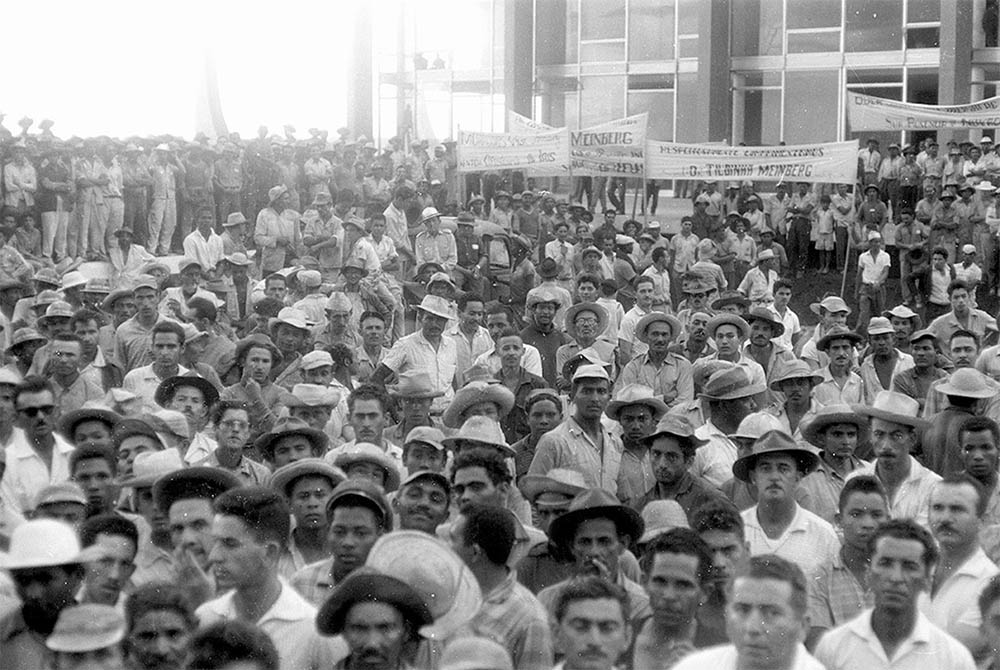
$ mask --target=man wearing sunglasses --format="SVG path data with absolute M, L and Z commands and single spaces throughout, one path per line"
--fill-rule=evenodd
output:
M 46 486 L 66 481 L 70 476 L 69 456 L 75 447 L 56 434 L 58 412 L 52 387 L 49 381 L 37 376 L 25 378 L 15 389 L 16 424 L 23 430 L 23 436 L 17 436 L 7 449 L 7 468 L 0 486 L 0 495 L 3 505 L 18 522 L 23 521 L 25 514 L 33 508 L 33 500 L 38 491 Z

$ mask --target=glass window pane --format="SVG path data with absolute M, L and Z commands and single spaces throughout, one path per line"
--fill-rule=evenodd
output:
M 572 33 L 569 33 L 567 24 L 572 23 L 563 9 L 563 5 L 556 3 L 548 4 L 542 3 L 538 5 L 535 20 L 535 33 L 536 57 L 538 65 L 550 65 L 574 62 L 567 59 L 568 53 L 568 41 L 576 42 L 575 24 Z
M 705 126 L 702 119 L 704 112 L 693 104 L 683 102 L 696 99 L 699 83 L 697 74 L 689 73 L 677 75 L 677 99 L 682 102 L 677 106 L 676 115 L 676 125 L 675 142 L 692 142 L 703 141 L 708 138 L 700 136 L 699 128 Z
M 574 63 L 578 62 L 578 41 L 579 43 L 578 28 L 580 19 L 579 12 L 578 3 L 573 0 L 569 0 L 566 4 L 567 10 L 566 33 L 566 63 Z M 558 7 L 560 5 L 556 2 L 554 6 Z
M 885 68 L 863 69 L 847 68 L 847 83 L 849 86 L 855 84 L 871 84 L 902 83 L 902 68 Z
M 624 42 L 595 42 L 591 43 L 581 43 L 580 48 L 580 59 L 582 63 L 592 62 L 621 61 L 625 61 L 625 47 Z
M 790 0 L 787 4 L 787 29 L 841 27 L 841 3 L 837 0 Z
M 935 105 L 938 104 L 938 75 L 936 71 L 932 70 L 914 70 L 912 69 L 908 71 L 907 80 L 907 101 L 912 102 Z
M 702 0 L 679 0 L 678 25 L 678 34 L 699 34 L 699 17 Z
M 906 48 L 910 49 L 927 48 L 939 48 L 940 44 L 940 28 L 936 27 L 927 27 L 923 28 L 907 28 L 906 33 Z
M 648 112 L 647 138 L 662 141 L 673 141 L 673 124 L 674 90 L 664 91 L 629 91 L 627 115 L 631 115 Z
M 737 78 L 735 86 L 739 88 L 767 86 L 781 86 L 782 82 L 782 77 L 781 72 L 736 72 Z
M 783 46 L 783 9 L 781 0 L 738 0 L 732 4 L 732 56 L 781 55 Z
M 901 48 L 903 0 L 846 0 L 845 50 L 849 52 L 880 51 L 897 50 Z
M 671 0 L 629 0 L 629 61 L 669 60 L 674 58 L 674 22 L 675 2 Z
M 735 92 L 743 97 L 743 142 L 749 146 L 777 145 L 781 138 L 781 90 L 747 90 Z M 740 119 L 735 119 L 738 124 Z
M 808 33 L 792 33 L 788 34 L 788 54 L 805 53 L 830 52 L 838 52 L 840 49 L 840 31 L 830 31 L 832 32 Z
M 641 90 L 647 90 L 670 89 L 674 88 L 674 76 L 671 72 L 662 74 L 644 75 L 629 75 L 628 80 L 628 86 L 630 91 Z
M 581 40 L 587 40 L 617 38 L 625 38 L 625 0 L 600 0 L 596 2 L 587 1 L 581 2 Z
M 789 144 L 796 144 L 832 141 L 836 140 L 836 133 L 839 104 L 839 71 L 792 71 L 785 74 L 786 87 L 785 91 L 784 114 L 785 125 L 784 140 Z
M 592 76 L 582 78 L 580 127 L 587 127 L 623 117 L 625 83 L 626 79 L 622 76 Z
M 908 23 L 933 22 L 940 21 L 940 0 L 908 0 Z
M 699 39 L 696 37 L 679 38 L 678 58 L 695 58 L 699 56 Z

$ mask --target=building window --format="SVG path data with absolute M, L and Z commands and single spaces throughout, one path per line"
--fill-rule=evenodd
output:
M 625 86 L 626 78 L 619 75 L 609 76 L 591 76 L 581 78 L 579 127 L 588 127 L 623 117 L 625 97 Z
M 799 144 L 834 141 L 837 139 L 838 115 L 840 107 L 840 72 L 836 69 L 822 71 L 789 71 L 785 73 L 784 122 L 783 139 L 789 144 Z
M 845 25 L 845 50 L 849 52 L 884 51 L 894 51 L 902 48 L 903 18 L 903 0 L 846 0 Z
M 625 39 L 625 0 L 581 0 L 580 5 L 580 13 L 581 19 L 580 37 L 581 41 L 613 39 Z M 571 5 L 574 0 L 570 0 Z
M 675 29 L 675 2 L 671 0 L 629 0 L 628 13 L 628 48 L 630 61 L 656 61 L 673 60 L 675 51 L 674 39 Z
M 735 72 L 733 76 L 734 93 L 733 98 L 733 142 L 746 144 L 751 146 L 774 145 L 781 141 L 782 89 L 783 76 L 781 72 Z
M 787 0 L 787 26 L 788 30 L 827 28 L 841 28 L 841 2 L 837 0 Z

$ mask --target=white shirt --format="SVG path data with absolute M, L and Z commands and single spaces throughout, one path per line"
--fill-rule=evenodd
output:
M 928 527 L 928 503 L 931 490 L 937 482 L 941 480 L 941 476 L 925 467 L 910 455 L 911 465 L 910 474 L 901 484 L 890 501 L 889 510 L 892 518 L 910 518 L 926 528 Z M 846 480 L 862 474 L 876 476 L 877 459 L 869 463 L 866 463 L 848 475 Z
M 1000 573 L 1000 568 L 986 556 L 984 549 L 980 548 L 942 583 L 932 598 L 928 592 L 921 593 L 918 603 L 919 610 L 936 626 L 940 628 L 966 645 L 978 641 L 980 634 L 981 615 L 978 605 L 979 594 L 994 575 Z
M 717 488 L 733 477 L 732 466 L 737 458 L 738 449 L 729 437 L 718 429 L 710 419 L 696 429 L 695 434 L 699 439 L 708 440 L 708 444 L 701 447 L 696 450 L 694 459 L 689 470 L 692 475 L 699 476 L 705 479 Z
M 439 346 L 435 348 L 424 336 L 421 330 L 399 339 L 382 359 L 381 363 L 398 375 L 411 369 L 424 370 L 430 374 L 433 390 L 445 394 L 433 401 L 432 408 L 443 410 L 451 401 L 454 396 L 453 382 L 457 368 L 457 348 L 453 339 L 443 335 L 440 340 Z
M 524 350 L 521 359 L 521 366 L 528 372 L 542 377 L 542 367 L 540 353 L 537 348 L 529 344 L 523 344 Z M 491 374 L 496 374 L 502 367 L 499 355 L 494 348 L 488 352 L 481 354 L 475 359 L 474 363 L 484 365 L 488 368 Z
M 52 453 L 51 469 L 47 468 L 44 462 L 31 445 L 23 432 L 17 431 L 11 443 L 6 449 L 6 469 L 0 487 L 0 498 L 9 515 L 12 526 L 17 525 L 25 520 L 25 514 L 34 509 L 35 498 L 40 490 L 46 486 L 67 481 L 70 477 L 69 458 L 75 447 L 57 434 L 53 434 L 54 442 Z
M 633 358 L 640 356 L 648 352 L 649 348 L 648 344 L 641 341 L 636 337 L 636 328 L 639 322 L 642 318 L 650 313 L 650 311 L 642 310 L 637 304 L 627 311 L 622 320 L 618 334 L 618 339 L 632 344 L 631 357 Z
M 286 582 L 282 579 L 279 597 L 268 611 L 256 622 L 256 626 L 269 636 L 277 648 L 281 670 L 325 670 L 334 666 L 347 649 L 342 646 L 342 638 L 322 638 L 316 630 L 315 619 L 317 610 L 301 596 Z M 202 604 L 195 612 L 201 629 L 221 621 L 239 619 L 233 600 L 236 592 L 232 590 L 220 597 Z
M 891 258 L 889 254 L 880 249 L 877 255 L 873 258 L 870 251 L 866 251 L 859 256 L 859 262 L 862 273 L 862 282 L 865 284 L 873 284 L 882 280 L 882 272 L 891 266 Z
M 883 669 L 904 670 L 973 670 L 975 666 L 972 656 L 963 645 L 930 622 L 924 614 L 918 613 L 914 628 L 910 636 L 902 642 L 891 660 L 886 656 L 884 648 L 871 627 L 872 610 L 868 609 L 854 619 L 825 633 L 816 647 L 815 656 L 828 670 L 879 670 Z
M 154 372 L 152 364 L 133 369 L 126 374 L 122 382 L 122 388 L 136 394 L 142 401 L 144 406 L 150 411 L 155 411 L 159 408 L 154 399 L 155 391 L 163 380 Z M 189 370 L 182 366 L 178 366 L 177 376 L 188 374 Z
M 712 647 L 694 652 L 686 656 L 674 666 L 674 670 L 737 670 L 738 653 L 734 645 L 728 644 Z M 797 650 L 790 670 L 826 670 L 822 664 L 809 654 L 805 647 L 800 644 Z M 859 670 L 855 668 L 851 670 Z
M 793 350 L 793 336 L 802 331 L 800 321 L 798 317 L 791 309 L 786 307 L 784 315 L 781 315 L 777 310 L 772 307 L 771 310 L 781 321 L 786 328 L 780 337 L 772 338 L 772 342 L 783 345 L 789 350 Z
M 221 237 L 212 230 L 207 241 L 199 230 L 195 230 L 183 239 L 183 248 L 185 257 L 197 260 L 206 273 L 213 270 L 224 255 L 223 242 Z
M 776 554 L 799 565 L 809 579 L 821 565 L 832 563 L 838 553 L 840 544 L 832 525 L 817 515 L 803 508 L 796 503 L 796 512 L 790 524 L 778 538 L 769 538 L 758 521 L 756 505 L 740 513 L 745 525 L 745 536 L 752 556 L 764 554 Z

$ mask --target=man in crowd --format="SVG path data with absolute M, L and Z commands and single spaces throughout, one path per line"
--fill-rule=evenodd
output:
M 681 322 L 673 316 L 659 312 L 650 312 L 641 318 L 635 326 L 635 336 L 641 342 L 646 343 L 648 348 L 646 352 L 631 359 L 624 367 L 618 381 L 619 385 L 640 384 L 652 388 L 656 396 L 671 408 L 694 398 L 693 378 L 691 372 L 691 364 L 681 354 L 670 352 L 670 343 L 680 335 Z

